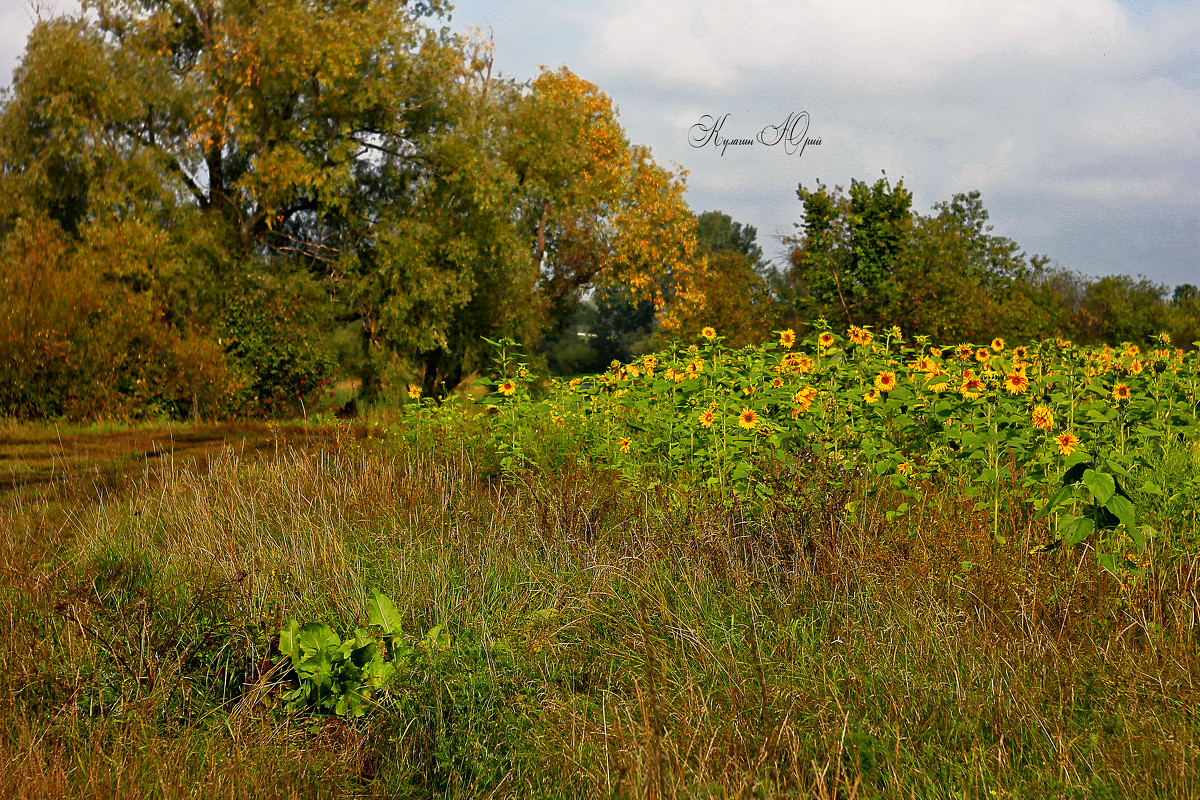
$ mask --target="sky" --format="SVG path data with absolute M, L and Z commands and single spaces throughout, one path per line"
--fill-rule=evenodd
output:
M 688 201 L 694 211 L 720 210 L 755 228 L 766 254 L 780 260 L 783 236 L 794 233 L 802 211 L 795 189 L 888 178 L 912 191 L 914 209 L 923 213 L 957 193 L 980 190 L 996 234 L 1014 239 L 1027 253 L 1050 256 L 1054 265 L 1093 276 L 1124 274 L 1164 284 L 1200 283 L 1200 2 L 1081 0 L 741 0 L 458 0 L 448 25 L 458 32 L 477 27 L 494 36 L 496 68 L 508 77 L 530 81 L 541 67 L 567 67 L 611 96 L 630 141 L 650 147 L 657 162 L 688 171 Z M 25 0 L 0 0 L 0 79 L 7 85 L 34 19 Z M 802 148 L 769 143 L 791 117 L 793 137 L 820 141 Z M 755 142 L 719 147 L 712 138 Z M 705 143 L 705 130 L 721 120 L 719 131 Z M 57 0 L 58 10 L 70 10 L 70 0 Z

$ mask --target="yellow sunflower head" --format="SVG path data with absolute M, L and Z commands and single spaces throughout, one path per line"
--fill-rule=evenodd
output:
M 1079 438 L 1069 431 L 1066 431 L 1055 438 L 1055 442 L 1061 455 L 1070 455 L 1076 448 L 1080 442 Z

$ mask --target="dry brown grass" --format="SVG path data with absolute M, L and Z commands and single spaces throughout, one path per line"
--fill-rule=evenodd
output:
M 1197 558 L 1159 551 L 1139 579 L 1122 586 L 1081 551 L 1026 555 L 1039 532 L 1025 514 L 1008 517 L 1005 546 L 992 542 L 989 517 L 958 498 L 954 487 L 931 487 L 905 516 L 886 520 L 901 498 L 865 494 L 865 480 L 818 462 L 798 462 L 778 476 L 780 502 L 765 511 L 720 507 L 693 496 L 635 491 L 581 463 L 518 480 L 481 476 L 473 449 L 460 444 L 443 451 L 380 448 L 341 428 L 321 439 L 253 454 L 227 448 L 198 470 L 178 460 L 100 502 L 26 501 L 4 510 L 2 671 L 1 796 L 246 797 L 454 796 L 671 797 L 1193 796 L 1200 789 L 1197 732 L 1190 719 L 1197 700 Z M 412 638 L 439 623 L 450 626 L 454 644 L 397 682 L 391 703 L 364 722 L 319 724 L 270 712 L 271 635 L 288 616 L 354 624 L 373 585 L 397 600 Z

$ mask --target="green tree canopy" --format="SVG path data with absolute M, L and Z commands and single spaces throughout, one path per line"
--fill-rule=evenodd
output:
M 249 311 L 230 315 L 231 301 L 253 295 L 262 309 L 293 302 L 327 302 L 329 318 L 362 326 L 367 384 L 378 387 L 422 379 L 427 389 L 447 388 L 487 359 L 481 336 L 534 342 L 596 285 L 625 285 L 667 319 L 675 305 L 695 301 L 695 219 L 683 201 L 683 177 L 656 166 L 646 149 L 629 145 L 607 95 L 563 68 L 525 85 L 492 76 L 492 42 L 429 25 L 445 4 L 355 0 L 84 0 L 83 14 L 38 23 L 0 114 L 0 236 L 22 218 L 48 218 L 79 244 L 71 252 L 107 264 L 103 276 L 145 296 L 166 325 L 206 330 L 241 344 L 264 333 Z M 232 345 L 227 352 L 253 370 L 246 354 L 270 348 Z M 232 318 L 255 330 L 229 330 Z
M 799 185 L 797 195 L 805 207 L 800 235 L 795 240 L 791 258 L 793 282 L 800 287 L 802 314 L 820 314 L 843 319 L 849 324 L 879 324 L 897 294 L 895 268 L 900 254 L 906 246 L 912 225 L 911 196 L 900 181 L 894 188 L 885 176 L 871 185 L 854 179 L 847 195 L 838 186 L 831 190 L 820 182 L 814 191 Z

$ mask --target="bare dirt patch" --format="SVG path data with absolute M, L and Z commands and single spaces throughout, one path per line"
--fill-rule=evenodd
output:
M 137 426 L 107 430 L 82 430 L 43 425 L 0 428 L 0 506 L 32 498 L 68 495 L 101 497 L 121 487 L 133 478 L 160 470 L 162 464 L 193 464 L 198 471 L 206 471 L 209 460 L 227 448 L 237 448 L 242 455 L 271 454 L 283 446 L 300 447 L 329 445 L 337 438 L 361 438 L 367 436 L 363 426 L 313 426 L 302 423 L 245 422 L 232 424 L 216 424 Z

